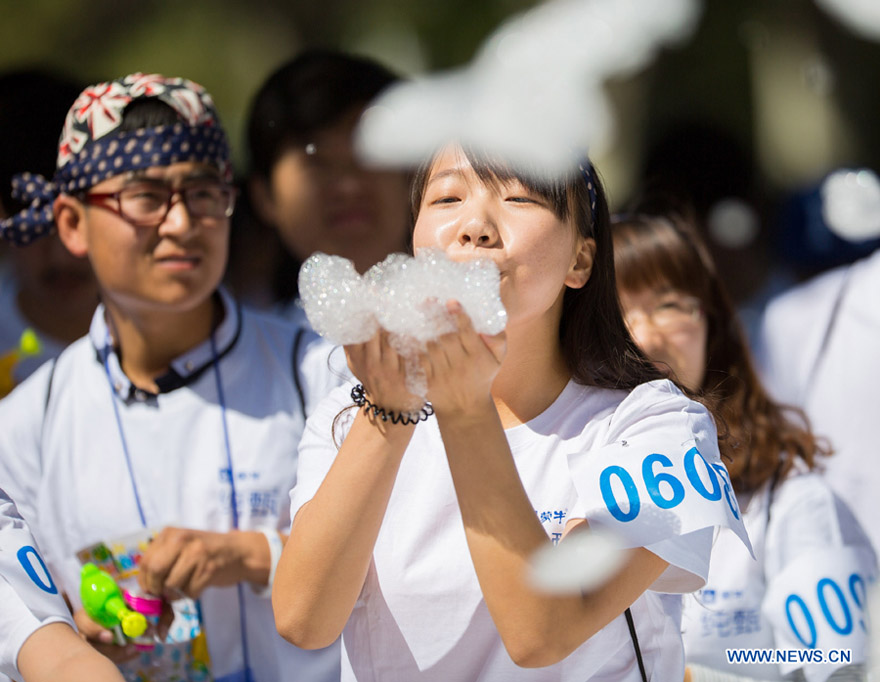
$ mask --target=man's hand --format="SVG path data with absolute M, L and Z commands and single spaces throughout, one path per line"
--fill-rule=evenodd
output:
M 139 566 L 138 580 L 142 590 L 173 600 L 183 595 L 197 599 L 207 586 L 228 586 L 244 581 L 265 585 L 268 579 L 270 556 L 267 542 L 263 533 L 247 531 L 233 531 L 222 533 L 170 527 L 166 527 L 156 536 L 142 556 Z
M 91 619 L 84 609 L 78 609 L 73 615 L 75 623 L 81 636 L 99 652 L 118 665 L 137 657 L 138 653 L 133 644 L 129 642 L 124 645 L 114 644 L 114 633 Z

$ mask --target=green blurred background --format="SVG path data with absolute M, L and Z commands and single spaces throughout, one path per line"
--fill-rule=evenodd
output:
M 689 168 L 708 204 L 727 194 L 742 197 L 757 209 L 763 235 L 777 240 L 723 252 L 724 266 L 738 272 L 737 255 L 758 258 L 761 247 L 776 259 L 786 258 L 780 209 L 792 194 L 815 185 L 828 171 L 840 166 L 880 167 L 880 128 L 876 121 L 880 64 L 880 44 L 860 38 L 829 17 L 810 0 L 708 0 L 695 33 L 686 43 L 665 49 L 654 63 L 636 74 L 608 85 L 617 119 L 617 135 L 595 160 L 609 187 L 612 204 L 617 208 L 631 198 L 648 166 L 663 168 L 666 163 Z M 305 46 L 334 46 L 373 56 L 407 75 L 463 66 L 501 20 L 537 4 L 528 0 L 249 0 L 0 0 L 0 70 L 39 65 L 55 68 L 87 84 L 137 71 L 186 76 L 203 84 L 212 93 L 231 136 L 239 169 L 247 165 L 241 138 L 249 102 L 258 85 L 279 64 Z M 749 276 L 732 285 L 737 299 L 749 296 Z

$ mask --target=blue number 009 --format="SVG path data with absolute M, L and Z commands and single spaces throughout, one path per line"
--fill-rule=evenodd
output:
M 853 611 L 844 592 L 834 579 L 826 577 L 818 581 L 816 590 L 819 606 L 825 621 L 834 632 L 842 636 L 850 635 L 854 629 Z M 787 619 L 792 632 L 802 645 L 811 649 L 816 647 L 818 635 L 814 617 L 803 598 L 796 594 L 791 594 L 786 598 L 785 607 Z M 863 603 L 865 584 L 864 578 L 856 572 L 849 576 L 848 585 L 851 598 L 860 613 L 863 609 Z M 860 618 L 859 625 L 862 632 L 866 631 L 864 621 Z M 800 615 L 798 619 L 792 605 L 797 605 Z M 804 624 L 809 633 L 808 638 L 802 630 Z M 839 616 L 833 612 L 838 611 Z M 832 604 L 837 607 L 832 609 Z
M 727 473 L 722 465 L 710 465 L 695 446 L 684 455 L 684 467 L 687 479 L 694 490 L 708 501 L 719 501 L 723 495 L 735 518 L 739 519 L 740 515 Z M 638 489 L 629 471 L 620 466 L 612 465 L 604 469 L 599 476 L 599 487 L 604 502 L 612 516 L 620 522 L 630 522 L 638 516 L 641 506 Z M 666 455 L 654 453 L 646 456 L 642 463 L 641 474 L 649 497 L 660 509 L 670 509 L 680 504 L 685 496 L 684 484 L 673 474 L 662 470 L 675 466 Z M 626 496 L 627 510 L 622 509 L 611 483 L 613 477 L 619 481 Z M 696 459 L 701 461 L 709 481 L 707 487 L 697 470 Z

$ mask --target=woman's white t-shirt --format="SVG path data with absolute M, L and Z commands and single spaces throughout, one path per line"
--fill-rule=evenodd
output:
M 714 423 L 704 407 L 686 398 L 667 380 L 643 384 L 631 392 L 606 390 L 569 383 L 553 404 L 536 419 L 505 431 L 519 472 L 536 513 L 551 540 L 558 541 L 569 518 L 588 518 L 591 525 L 612 527 L 629 546 L 646 546 L 671 564 L 654 586 L 636 601 L 632 610 L 641 650 L 651 680 L 682 680 L 684 668 L 680 628 L 681 592 L 700 588 L 705 580 L 714 525 L 732 526 L 746 539 L 734 500 L 730 506 L 719 490 L 730 483 L 715 470 L 704 478 L 717 481 L 720 499 L 708 501 L 691 487 L 683 463 L 689 450 L 697 447 L 707 468 L 720 465 Z M 622 614 L 560 663 L 544 668 L 526 669 L 516 666 L 507 654 L 485 604 L 468 549 L 449 469 L 436 420 L 419 423 L 402 461 L 375 546 L 367 578 L 343 634 L 343 680 L 394 682 L 469 680 L 637 681 L 641 679 L 628 627 Z M 291 516 L 313 497 L 334 460 L 336 449 L 331 431 L 336 417 L 351 405 L 349 385 L 333 391 L 308 420 L 300 447 L 297 484 L 291 494 Z M 657 465 L 674 481 L 652 488 L 654 496 L 676 501 L 665 509 L 658 508 L 642 476 L 643 459 L 667 455 L 671 466 Z M 345 413 L 336 442 L 340 442 L 354 415 L 353 409 Z M 674 491 L 686 490 L 680 501 Z M 630 478 L 629 488 L 618 483 Z
M 744 521 L 758 561 L 753 560 L 730 531 L 722 528 L 715 543 L 707 585 L 698 593 L 685 596 L 682 628 L 688 662 L 756 679 L 778 680 L 802 666 L 808 682 L 824 682 L 837 668 L 866 662 L 868 642 L 865 627 L 866 589 L 876 574 L 876 561 L 870 542 L 854 515 L 819 473 L 796 470 L 771 491 L 770 481 L 757 490 L 744 507 Z M 821 651 L 825 657 L 834 649 L 851 650 L 853 659 L 836 664 L 762 663 L 728 662 L 726 650 L 786 651 L 790 649 Z
M 20 678 L 17 666 L 18 655 L 27 638 L 44 625 L 55 622 L 64 622 L 73 627 L 72 618 L 54 580 L 48 572 L 44 561 L 36 546 L 34 539 L 10 498 L 0 488 L 0 606 L 0 675 Z

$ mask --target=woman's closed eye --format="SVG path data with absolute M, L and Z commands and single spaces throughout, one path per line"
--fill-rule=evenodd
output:
M 670 300 L 661 302 L 656 306 L 655 310 L 660 311 L 666 311 L 683 312 L 686 310 L 687 306 L 684 301 L 678 300 Z
M 693 318 L 697 315 L 701 309 L 701 304 L 698 298 L 686 295 L 677 295 L 672 297 L 661 300 L 653 310 L 653 315 L 657 316 L 682 318 L 686 317 Z
M 452 204 L 460 201 L 459 197 L 455 195 L 445 195 L 430 200 L 430 205 Z

